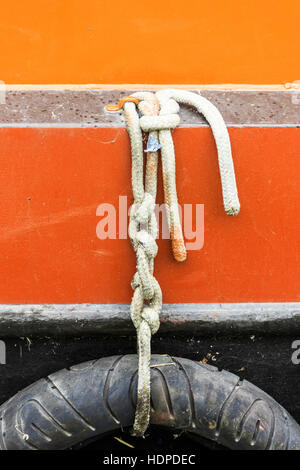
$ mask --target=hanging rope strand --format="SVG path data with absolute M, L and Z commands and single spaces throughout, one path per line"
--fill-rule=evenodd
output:
M 134 434 L 142 437 L 148 426 L 150 417 L 150 369 L 151 347 L 151 336 L 159 329 L 159 316 L 162 304 L 162 296 L 160 286 L 153 276 L 154 260 L 157 253 L 157 245 L 155 240 L 157 236 L 157 224 L 154 210 L 155 204 L 157 181 L 157 164 L 158 156 L 156 151 L 148 152 L 146 168 L 146 192 L 143 186 L 143 151 L 141 130 L 137 113 L 135 107 L 131 102 L 124 105 L 126 123 L 131 142 L 132 162 L 132 186 L 134 197 L 134 204 L 131 209 L 129 229 L 129 233 L 137 258 L 137 270 L 132 281 L 132 286 L 134 290 L 130 311 L 132 320 L 137 331 L 138 357 L 139 357 L 138 372 L 137 402 L 134 426 L 133 425 Z M 143 93 L 140 97 L 139 110 L 145 114 L 157 114 L 159 110 L 159 105 L 155 95 Z M 156 139 L 157 133 L 153 132 L 152 137 Z
M 237 189 L 234 168 L 228 131 L 222 116 L 217 108 L 209 101 L 205 98 L 195 93 L 184 90 L 172 89 L 158 91 L 156 94 L 161 106 L 160 116 L 167 107 L 170 100 L 189 105 L 195 107 L 199 113 L 203 115 L 211 127 L 216 143 L 218 154 L 218 159 L 221 179 L 224 208 L 227 215 L 237 215 L 240 210 L 240 206 Z

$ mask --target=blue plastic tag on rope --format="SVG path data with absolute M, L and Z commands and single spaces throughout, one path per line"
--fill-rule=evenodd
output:
M 158 151 L 161 147 L 161 145 L 154 135 L 150 133 L 148 139 L 147 143 L 147 147 L 145 151 L 146 153 L 150 152 L 154 152 Z

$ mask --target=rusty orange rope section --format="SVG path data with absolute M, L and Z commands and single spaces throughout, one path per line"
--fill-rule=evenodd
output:
M 135 98 L 137 97 L 129 96 L 125 96 L 119 100 L 118 104 L 114 105 L 106 105 L 105 109 L 108 111 L 112 112 L 119 111 L 121 110 L 125 102 L 132 102 L 136 104 L 137 106 L 139 103 L 139 99 Z

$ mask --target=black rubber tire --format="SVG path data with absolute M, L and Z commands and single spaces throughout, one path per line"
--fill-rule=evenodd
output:
M 17 394 L 0 407 L 1 424 L 0 449 L 66 449 L 92 438 L 118 429 L 132 426 L 135 408 L 137 376 L 137 355 L 126 355 L 109 357 L 87 362 L 55 373 L 44 379 L 38 381 Z M 235 375 L 208 365 L 190 360 L 162 355 L 153 355 L 151 373 L 152 406 L 151 419 L 152 424 L 186 431 L 217 442 L 231 449 L 281 449 L 285 450 L 300 449 L 300 427 L 288 413 L 271 397 L 247 381 L 242 381 Z

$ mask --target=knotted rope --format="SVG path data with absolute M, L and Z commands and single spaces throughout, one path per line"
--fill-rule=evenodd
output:
M 175 155 L 171 130 L 180 124 L 178 103 L 188 104 L 195 107 L 206 119 L 210 125 L 216 142 L 225 212 L 229 215 L 237 215 L 240 209 L 229 137 L 223 118 L 215 106 L 206 99 L 192 92 L 168 89 L 159 91 L 155 94 L 147 92 L 136 93 L 121 100 L 119 106 L 111 107 L 110 110 L 116 110 L 124 105 L 125 118 L 131 144 L 132 162 L 132 186 L 134 201 L 130 214 L 129 234 L 137 259 L 137 271 L 132 279 L 133 296 L 130 309 L 131 317 L 137 332 L 138 358 L 139 356 L 138 374 L 137 403 L 133 430 L 135 435 L 143 436 L 150 419 L 150 377 L 151 337 L 159 328 L 159 317 L 162 305 L 162 294 L 159 284 L 153 275 L 154 267 L 154 259 L 157 253 L 157 223 L 154 210 L 156 197 L 157 181 L 158 149 L 161 153 L 165 204 L 174 257 L 178 261 L 185 261 L 186 254 L 179 214 L 176 186 L 175 169 Z M 144 159 L 142 131 L 149 132 L 147 148 L 146 175 L 144 189 Z

